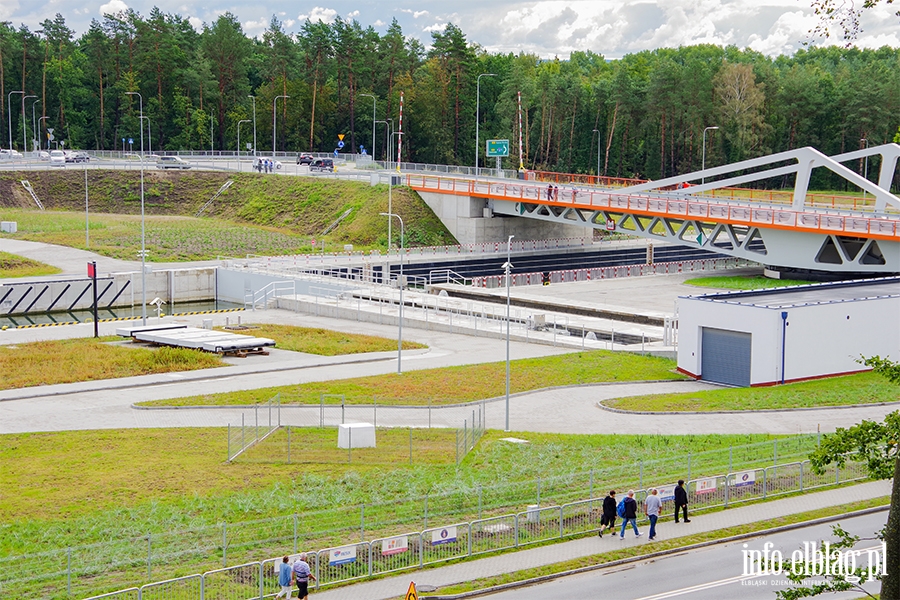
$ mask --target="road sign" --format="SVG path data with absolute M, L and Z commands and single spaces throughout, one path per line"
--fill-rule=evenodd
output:
M 419 600 L 419 597 L 417 593 L 416 587 L 414 582 L 411 582 L 407 592 L 405 596 L 404 595 L 404 600 Z
M 343 141 L 345 134 L 338 134 L 338 137 L 339 141 Z
M 54 132 L 54 128 L 49 128 L 48 126 L 47 131 L 52 134 Z
M 310 243 L 312 244 L 310 245 L 314 247 L 316 244 L 316 240 L 314 239 L 312 239 Z
M 342 148 L 344 147 L 344 143 L 343 141 L 339 141 L 337 145 L 338 145 L 338 148 Z
M 133 145 L 133 138 L 129 138 L 128 140 L 128 144 L 131 145 Z
M 505 157 L 509 156 L 509 140 L 486 140 L 486 157 Z

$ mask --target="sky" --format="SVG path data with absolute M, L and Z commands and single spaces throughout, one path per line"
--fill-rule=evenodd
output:
M 232 0 L 82 0 L 74 3 L 67 0 L 0 0 L 0 20 L 38 30 L 41 22 L 60 12 L 78 36 L 87 29 L 92 19 L 102 20 L 102 15 L 132 8 L 146 17 L 154 5 L 164 12 L 187 17 L 198 30 L 226 12 L 235 14 L 249 37 L 261 36 L 273 15 L 283 22 L 286 32 L 295 33 L 306 20 L 356 19 L 363 27 L 371 26 L 382 34 L 395 17 L 406 35 L 417 38 L 428 48 L 433 31 L 441 31 L 449 22 L 460 27 L 470 41 L 491 52 L 533 53 L 543 58 L 567 58 L 572 51 L 590 50 L 609 59 L 644 50 L 704 43 L 750 48 L 767 55 L 791 54 L 801 48 L 818 21 L 810 7 L 810 0 L 505 0 L 400 0 L 394 1 L 270 0 L 266 2 L 236 3 Z M 863 31 L 855 45 L 861 47 L 900 46 L 900 17 L 896 16 L 897 5 L 882 4 L 863 15 Z M 838 37 L 816 43 L 842 43 Z

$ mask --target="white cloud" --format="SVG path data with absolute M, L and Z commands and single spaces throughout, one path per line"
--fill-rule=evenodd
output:
M 198 32 L 202 30 L 203 26 L 203 21 L 199 18 L 194 16 L 188 17 L 188 21 L 194 30 L 198 31 Z
M 4 0 L 4 2 L 0 4 L 0 20 L 11 20 L 13 16 L 17 14 L 20 7 L 19 1 L 13 0 Z
M 354 18 L 360 15 L 360 11 L 358 10 L 356 10 L 351 12 L 346 16 L 349 18 Z
M 312 22 L 318 21 L 321 22 L 333 22 L 337 15 L 337 11 L 329 8 L 323 8 L 317 6 L 312 9 L 309 14 L 301 14 L 297 17 L 299 21 L 303 21 L 308 20 Z
M 375 27 L 381 27 L 387 24 L 379 19 L 373 23 L 374 28 Z
M 101 16 L 107 14 L 116 14 L 122 12 L 127 11 L 129 7 L 123 0 L 110 0 L 108 3 L 101 5 L 99 9 L 99 13 Z
M 425 27 L 421 30 L 424 32 L 440 32 L 444 31 L 447 25 L 446 23 L 435 23 L 435 24 Z

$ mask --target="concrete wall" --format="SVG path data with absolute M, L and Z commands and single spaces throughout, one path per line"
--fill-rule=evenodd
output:
M 0 314 L 9 316 L 50 312 L 90 309 L 93 299 L 90 278 L 80 278 L 51 280 L 45 278 L 29 282 L 21 281 L 0 285 Z M 159 296 L 170 305 L 176 302 L 190 302 L 216 299 L 216 270 L 213 266 L 205 268 L 152 270 L 145 275 L 147 302 Z M 98 278 L 98 306 L 103 308 L 141 305 L 141 291 L 142 279 L 140 271 L 134 272 L 102 274 Z
M 784 380 L 789 381 L 858 371 L 866 368 L 855 361 L 861 356 L 878 355 L 900 360 L 900 298 L 873 298 L 859 300 L 785 308 L 788 316 L 784 342 Z M 751 334 L 751 385 L 763 385 L 781 382 L 782 336 L 781 308 L 768 308 L 698 299 L 678 298 L 679 325 L 678 368 L 695 376 L 701 376 L 701 327 L 709 327 Z
M 484 198 L 425 192 L 418 192 L 421 197 L 440 219 L 460 244 L 472 244 L 490 242 L 506 242 L 510 234 L 521 240 L 533 240 L 575 238 L 581 237 L 590 240 L 593 234 L 591 228 L 574 225 L 566 225 L 519 217 L 507 216 L 484 216 L 489 202 Z

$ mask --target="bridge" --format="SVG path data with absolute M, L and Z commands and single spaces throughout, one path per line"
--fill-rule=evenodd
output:
M 592 187 L 572 176 L 557 187 L 534 181 L 515 181 L 415 174 L 405 174 L 406 184 L 415 189 L 446 223 L 456 217 L 475 219 L 492 216 L 517 217 L 556 225 L 621 232 L 633 236 L 702 248 L 776 267 L 849 273 L 900 273 L 900 199 L 889 191 L 900 154 L 900 145 L 888 144 L 829 157 L 808 147 L 659 180 L 603 189 Z M 864 198 L 824 198 L 808 192 L 810 176 L 814 168 L 825 168 L 864 191 Z M 792 193 L 762 193 L 736 187 L 757 181 L 793 175 Z M 876 156 L 882 158 L 877 184 L 857 174 L 842 163 Z M 516 227 L 500 224 L 487 233 L 505 242 L 507 234 L 516 234 Z M 459 239 L 462 226 L 450 224 L 451 230 Z

